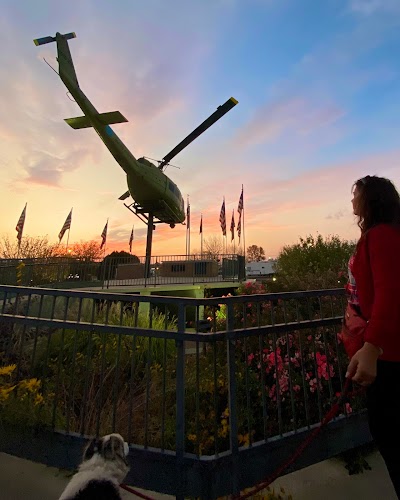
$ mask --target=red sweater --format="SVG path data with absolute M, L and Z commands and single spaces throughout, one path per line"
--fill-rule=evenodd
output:
M 379 358 L 383 360 L 400 362 L 400 230 L 393 226 L 386 224 L 381 224 L 374 227 L 367 232 L 365 237 L 361 238 L 358 244 L 353 265 L 353 273 L 356 284 L 360 307 L 363 316 L 369 321 L 365 335 L 365 340 L 383 349 L 383 353 Z

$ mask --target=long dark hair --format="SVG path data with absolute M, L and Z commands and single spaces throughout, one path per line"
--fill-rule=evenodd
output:
M 358 222 L 362 235 L 377 224 L 386 223 L 400 226 L 400 197 L 393 183 L 388 179 L 376 176 L 366 176 L 356 181 L 353 186 L 354 190 L 356 187 L 359 195 L 357 200 Z

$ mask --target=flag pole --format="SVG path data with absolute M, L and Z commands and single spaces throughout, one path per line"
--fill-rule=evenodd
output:
M 133 224 L 131 233 L 130 242 L 130 254 L 132 254 L 132 245 L 134 237 L 134 224 Z
M 68 233 L 66 245 L 66 253 L 68 253 L 69 238 L 70 236 L 70 229 L 71 223 L 69 227 L 68 229 Z M 73 206 L 71 209 L 70 215 L 71 213 L 71 221 L 72 223 L 72 214 Z
M 107 241 L 108 224 L 109 218 L 107 218 L 106 227 L 106 231 L 103 250 L 103 261 L 105 257 L 105 256 Z
M 17 254 L 17 258 L 19 258 L 20 252 L 20 248 L 25 221 L 26 215 L 27 201 L 18 221 L 16 228 L 17 230 L 18 247 Z
M 201 216 L 201 261 L 203 258 L 203 234 L 202 213 Z
M 233 241 L 233 255 L 235 255 L 236 246 L 235 237 L 235 228 L 234 215 L 235 211 L 233 208 L 232 213 L 231 229 L 231 233 L 232 237 L 231 241 Z
M 245 225 L 244 208 L 245 204 L 244 203 L 244 199 L 243 200 L 243 207 L 242 211 L 243 219 L 243 227 L 242 225 L 243 231 L 243 253 L 245 261 L 246 263 L 246 253 L 245 236 Z M 243 187 L 243 183 L 242 186 L 242 193 L 244 193 Z M 243 194 L 243 199 L 244 197 L 244 195 Z
M 190 220 L 189 218 L 188 234 L 188 255 L 190 259 L 190 234 L 191 230 L 190 226 L 191 224 L 190 225 Z M 189 206 L 189 212 L 190 210 L 190 204 Z

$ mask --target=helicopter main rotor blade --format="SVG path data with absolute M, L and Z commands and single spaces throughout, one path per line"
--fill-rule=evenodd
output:
M 168 163 L 180 152 L 205 131 L 235 106 L 239 102 L 231 96 L 223 105 L 219 106 L 215 112 L 211 115 L 200 125 L 183 140 L 171 151 L 165 156 L 157 168 L 161 169 Z

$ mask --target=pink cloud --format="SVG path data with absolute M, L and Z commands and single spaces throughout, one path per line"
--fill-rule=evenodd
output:
M 275 142 L 286 134 L 301 136 L 308 136 L 316 132 L 320 132 L 321 128 L 328 127 L 336 122 L 345 115 L 345 111 L 334 104 L 330 103 L 313 103 L 308 99 L 301 97 L 292 97 L 287 99 L 283 98 L 268 102 L 255 112 L 253 116 L 247 124 L 239 131 L 237 139 L 238 143 L 244 146 L 261 143 Z

